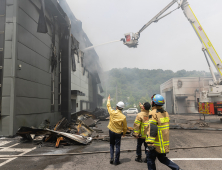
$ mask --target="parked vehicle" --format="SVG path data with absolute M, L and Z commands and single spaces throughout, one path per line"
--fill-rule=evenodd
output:
M 138 113 L 138 109 L 136 108 L 129 108 L 129 109 L 124 111 L 123 113 L 126 114 L 137 114 Z

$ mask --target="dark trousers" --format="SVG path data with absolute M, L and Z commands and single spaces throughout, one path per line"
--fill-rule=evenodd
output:
M 166 157 L 166 154 L 160 154 L 158 153 L 154 150 L 150 151 L 148 151 L 147 154 L 147 162 L 148 170 L 156 170 L 155 160 L 156 158 L 157 157 L 159 161 L 163 164 L 164 164 L 173 170 L 178 170 L 180 169 L 178 165 L 174 163 Z
M 114 159 L 114 146 L 116 146 L 115 161 L 115 162 L 119 162 L 120 154 L 121 137 L 121 134 L 116 134 L 118 133 L 113 132 L 110 130 L 109 129 L 110 143 L 110 153 L 111 159 Z
M 145 139 L 139 138 L 137 140 L 137 148 L 136 152 L 137 156 L 142 156 L 141 148 L 143 143 L 144 143 L 145 151 L 145 156 L 147 152 L 146 147 L 147 149 L 147 142 L 146 144 Z

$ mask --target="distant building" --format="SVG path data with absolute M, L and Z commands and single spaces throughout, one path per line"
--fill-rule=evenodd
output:
M 172 114 L 189 113 L 198 113 L 198 108 L 197 101 L 200 96 L 200 92 L 209 88 L 209 81 L 213 79 L 212 78 L 194 77 L 181 77 L 177 78 L 173 78 L 160 85 L 160 89 L 161 95 L 163 95 L 165 99 L 165 108 L 168 112 Z
M 1 0 L 0 3 L 0 101 L 1 105 L 0 110 L 0 136 L 10 136 L 14 135 L 20 126 L 32 126 L 37 127 L 44 119 L 49 119 L 52 124 L 56 123 L 61 117 L 65 117 L 70 120 L 71 114 L 81 110 L 93 110 L 97 107 L 102 106 L 102 98 L 101 94 L 103 91 L 100 79 L 101 68 L 98 63 L 99 57 L 93 48 L 83 53 L 82 49 L 91 46 L 92 44 L 82 28 L 82 22 L 76 19 L 65 0 L 47 0 L 43 1 L 33 0 Z

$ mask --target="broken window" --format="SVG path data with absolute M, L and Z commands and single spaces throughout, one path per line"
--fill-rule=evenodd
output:
M 81 57 L 81 67 L 83 67 L 83 57 Z
M 76 65 L 75 61 L 74 50 L 72 48 L 71 52 L 72 64 L 72 71 L 76 71 Z
M 99 86 L 100 93 L 103 93 L 104 92 L 101 84 L 97 85 Z
M 79 43 L 72 34 L 71 36 L 71 42 L 72 40 L 71 47 L 71 51 L 72 65 L 72 70 L 75 71 L 76 71 L 76 66 L 74 53 L 75 54 L 78 56 L 78 63 L 79 61 L 79 51 L 78 53 L 79 47 Z
M 80 63 L 79 57 L 80 58 L 78 54 L 77 58 L 78 56 L 78 63 Z
M 96 83 L 99 84 L 101 83 L 98 72 L 95 73 Z
M 79 60 L 80 57 L 81 59 L 81 66 L 83 67 L 84 66 L 83 62 L 84 62 L 83 56 L 84 58 L 84 53 L 83 52 L 79 50 L 78 53 L 79 54 L 78 57 L 79 57 L 78 60 Z M 78 62 L 79 62 L 80 61 L 78 61 Z
M 85 75 L 85 72 L 86 70 L 84 66 L 83 71 L 83 75 Z
M 45 13 L 45 1 L 43 0 L 41 0 L 41 8 L 39 16 L 38 25 L 37 32 L 42 33 L 47 33 L 48 31 L 46 22 Z

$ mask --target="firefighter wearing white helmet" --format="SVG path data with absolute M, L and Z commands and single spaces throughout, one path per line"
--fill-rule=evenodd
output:
M 116 163 L 114 164 L 116 165 L 120 164 L 119 157 L 120 159 L 120 152 L 121 136 L 123 135 L 123 138 L 125 135 L 127 130 L 127 126 L 126 117 L 122 112 L 122 110 L 124 107 L 124 103 L 121 101 L 116 104 L 116 110 L 114 110 L 111 108 L 110 99 L 110 94 L 107 101 L 107 108 L 110 115 L 110 120 L 108 126 L 109 130 L 110 142 L 110 164 Z M 114 160 L 114 146 L 116 146 L 115 161 Z M 123 131 L 123 134 L 122 133 Z
M 164 164 L 170 168 L 174 170 L 180 170 L 179 166 L 170 160 L 166 157 L 166 154 L 169 153 L 170 148 L 169 147 L 169 120 L 170 120 L 168 112 L 165 111 L 162 107 L 165 103 L 163 96 L 159 94 L 155 94 L 151 97 L 152 103 L 152 110 L 149 115 L 149 124 L 146 141 L 148 146 L 147 149 L 147 162 L 148 170 L 156 170 L 155 160 L 157 157 L 159 161 Z
M 123 102 L 121 101 L 119 102 L 118 102 L 116 106 L 120 108 L 122 110 L 125 106 Z

